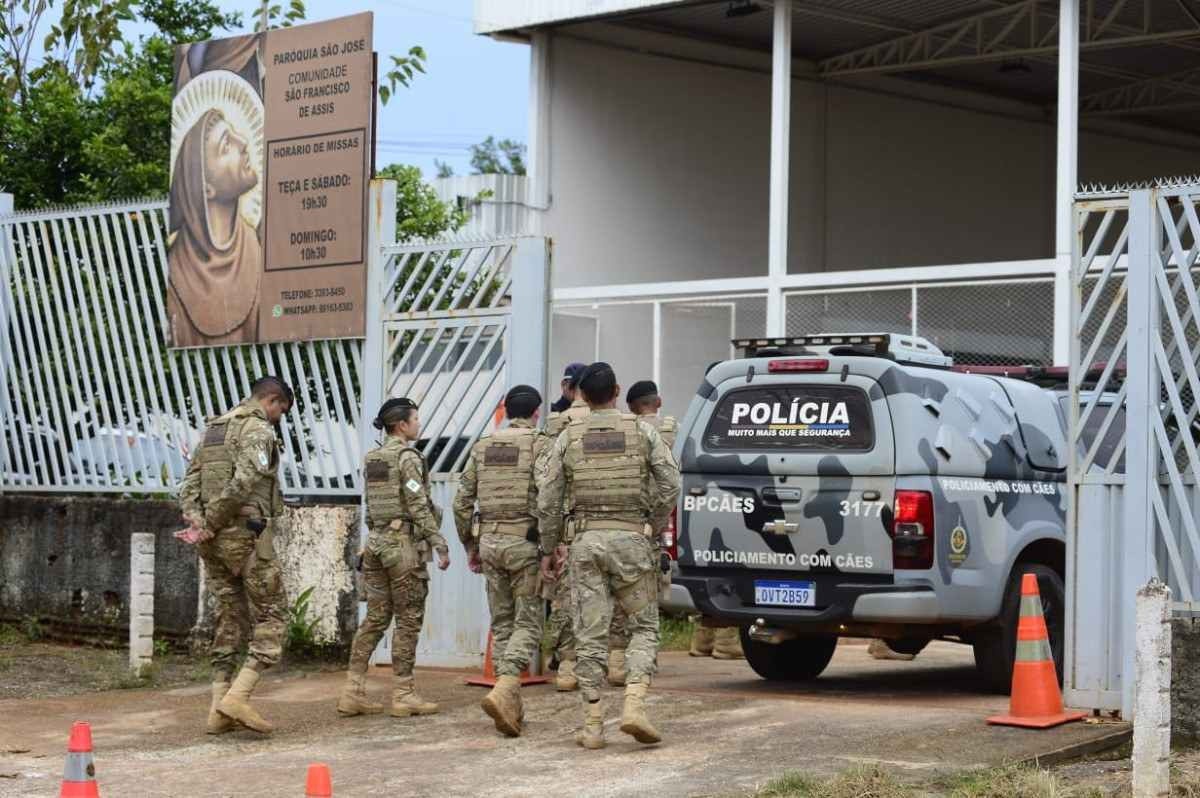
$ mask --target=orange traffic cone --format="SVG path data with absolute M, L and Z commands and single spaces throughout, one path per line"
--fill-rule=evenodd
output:
M 1048 728 L 1083 718 L 1088 713 L 1064 711 L 1062 699 L 1042 608 L 1036 575 L 1028 573 L 1023 576 L 1019 619 L 1009 714 L 989 717 L 987 723 L 1039 729 Z
M 93 760 L 91 731 L 88 722 L 78 721 L 73 724 L 70 735 L 64 775 L 59 798 L 99 798 L 98 784 L 95 780 L 95 768 Z
M 331 798 L 333 794 L 330 768 L 325 763 L 310 764 L 307 773 L 305 798 Z
M 488 643 L 486 650 L 482 676 L 465 679 L 466 685 L 493 687 L 496 683 L 496 677 L 493 659 L 493 634 L 489 631 Z M 547 677 L 531 675 L 527 669 L 520 674 L 520 681 L 521 685 L 543 684 L 549 681 Z

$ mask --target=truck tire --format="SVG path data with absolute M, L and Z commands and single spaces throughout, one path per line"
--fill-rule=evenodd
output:
M 802 637 L 776 644 L 763 643 L 750 639 L 747 628 L 743 627 L 740 632 L 744 655 L 753 670 L 762 678 L 772 681 L 802 681 L 814 679 L 822 673 L 831 660 L 838 641 L 837 636 Z
M 1061 686 L 1063 673 L 1063 652 L 1065 625 L 1065 588 L 1062 578 L 1052 569 L 1043 565 L 1018 563 L 1010 574 L 1002 602 L 1001 612 L 994 625 L 979 633 L 973 640 L 973 649 L 976 668 L 988 689 L 1000 693 L 1008 693 L 1011 688 L 1017 629 L 1019 621 L 1022 576 L 1028 572 L 1037 576 L 1042 605 L 1059 683 Z

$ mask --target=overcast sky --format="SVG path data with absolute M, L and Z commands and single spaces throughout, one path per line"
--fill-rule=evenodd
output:
M 472 0 L 368 0 L 356 3 L 343 0 L 306 0 L 308 21 L 318 21 L 367 10 L 374 12 L 374 39 L 382 73 L 389 54 L 403 55 L 414 44 L 424 47 L 428 55 L 427 74 L 418 76 L 409 90 L 400 90 L 380 112 L 378 123 L 377 163 L 381 167 L 394 162 L 416 164 L 428 178 L 434 176 L 434 158 L 450 163 L 458 174 L 468 173 L 468 146 L 490 135 L 527 142 L 528 46 L 501 42 L 472 34 Z

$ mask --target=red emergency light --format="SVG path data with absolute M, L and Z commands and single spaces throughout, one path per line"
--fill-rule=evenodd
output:
M 768 372 L 773 373 L 804 372 L 826 372 L 829 367 L 829 359 L 787 359 L 785 360 L 772 360 L 768 362 Z

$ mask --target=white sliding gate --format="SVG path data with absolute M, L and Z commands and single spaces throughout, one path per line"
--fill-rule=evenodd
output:
M 1069 476 L 1072 495 L 1068 537 L 1066 699 L 1071 705 L 1132 713 L 1135 591 L 1154 575 L 1171 586 L 1176 612 L 1194 612 L 1200 589 L 1200 424 L 1198 420 L 1200 333 L 1200 184 L 1176 184 L 1082 195 L 1074 207 L 1077 236 L 1072 277 L 1072 336 L 1070 401 L 1072 457 Z

